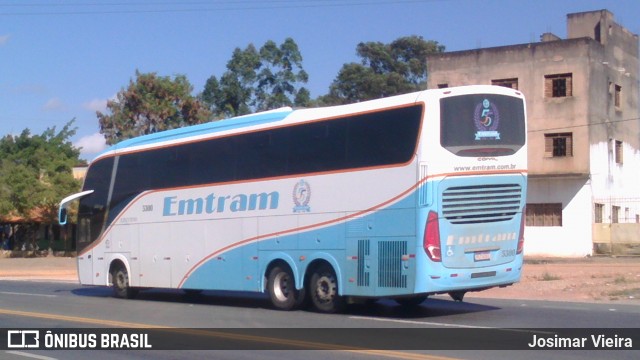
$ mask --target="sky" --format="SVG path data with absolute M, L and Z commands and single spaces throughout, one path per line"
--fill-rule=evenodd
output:
M 607 9 L 614 14 L 615 21 L 635 34 L 640 34 L 640 0 L 254 0 L 0 0 L 0 136 L 17 135 L 27 128 L 34 134 L 40 134 L 48 128 L 60 129 L 74 118 L 78 133 L 71 139 L 76 147 L 82 147 L 81 158 L 90 160 L 105 148 L 104 139 L 99 133 L 96 111 L 106 111 L 106 102 L 127 86 L 137 71 L 154 72 L 161 76 L 185 75 L 194 87 L 194 95 L 202 91 L 207 78 L 222 75 L 234 49 L 253 44 L 258 48 L 270 39 L 280 45 L 287 37 L 293 38 L 300 48 L 309 81 L 306 85 L 314 98 L 325 94 L 343 64 L 360 61 L 354 52 L 358 43 L 372 41 L 387 43 L 404 36 L 418 35 L 441 44 L 449 51 L 537 42 L 541 34 L 548 31 L 566 39 L 566 14 L 571 13 Z

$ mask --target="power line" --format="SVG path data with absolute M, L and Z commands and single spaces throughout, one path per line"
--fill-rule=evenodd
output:
M 576 128 L 587 127 L 598 125 L 602 125 L 618 123 L 630 121 L 636 121 L 640 120 L 640 118 L 628 118 L 630 119 L 615 120 L 611 120 L 613 121 L 606 120 L 602 122 L 594 123 L 584 124 L 569 126 L 553 128 L 538 129 L 532 130 L 528 130 L 528 133 L 531 133 L 547 131 L 552 131 L 568 129 Z
M 25 11 L 0 12 L 0 16 L 31 16 L 54 15 L 91 15 L 163 13 L 210 12 L 248 10 L 268 10 L 314 8 L 375 6 L 433 2 L 443 0 L 357 0 L 353 1 L 337 0 L 311 1 L 277 0 L 264 1 L 250 0 L 243 1 L 201 1 L 179 2 L 173 1 L 98 3 L 75 2 L 71 3 L 9 3 L 0 3 L 0 8 L 16 9 Z M 34 11 L 34 8 L 44 8 L 44 11 Z M 66 8 L 79 8 L 76 10 L 63 10 Z M 54 9 L 64 9 L 59 11 Z
M 156 6 L 193 5 L 209 5 L 232 4 L 254 4 L 277 3 L 299 3 L 303 2 L 336 3 L 348 3 L 350 0 L 309 0 L 305 1 L 291 0 L 272 0 L 268 1 L 254 0 L 236 0 L 184 1 L 177 1 L 146 1 L 106 2 L 66 1 L 54 3 L 50 2 L 34 2 L 30 3 L 22 1 L 18 3 L 12 2 L 8 3 L 0 2 L 0 7 L 12 7 L 16 8 L 23 7 L 50 7 L 54 8 L 78 6 L 79 7 L 96 7 L 119 6 Z M 372 0 L 375 2 L 391 2 L 382 0 Z M 355 0 L 351 0 L 353 3 Z

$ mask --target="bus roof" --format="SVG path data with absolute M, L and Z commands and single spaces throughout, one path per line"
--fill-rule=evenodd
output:
M 491 90 L 493 92 L 522 96 L 520 92 L 507 88 L 491 85 L 470 85 L 457 87 L 427 90 L 384 98 L 344 105 L 293 110 L 290 106 L 258 113 L 174 129 L 128 139 L 120 142 L 110 147 L 98 155 L 94 160 L 119 153 L 136 151 L 172 143 L 178 143 L 183 140 L 189 138 L 195 139 L 199 137 L 204 138 L 217 133 L 277 122 L 285 120 L 295 122 L 311 117 L 321 116 L 326 117 L 338 116 L 349 113 L 362 112 L 381 107 L 412 103 L 419 101 L 424 101 L 426 96 L 446 97 Z
M 96 158 L 109 154 L 131 148 L 144 147 L 155 144 L 179 140 L 184 138 L 210 134 L 241 128 L 249 126 L 258 125 L 279 121 L 284 119 L 294 111 L 289 107 L 284 107 L 278 109 L 237 117 L 190 126 L 168 130 L 124 140 L 110 147 L 102 153 L 97 156 Z

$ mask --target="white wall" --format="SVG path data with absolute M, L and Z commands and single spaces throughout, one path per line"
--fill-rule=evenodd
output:
M 525 231 L 525 241 L 524 252 L 525 256 L 583 257 L 592 254 L 592 219 L 591 186 L 589 181 L 583 178 L 579 179 L 536 179 L 529 178 L 528 185 L 527 203 L 563 203 L 562 226 L 552 227 L 540 227 L 526 226 Z
M 640 213 L 640 150 L 633 148 L 629 143 L 623 142 L 623 164 L 616 164 L 614 156 L 614 146 L 612 142 L 605 141 L 590 145 L 590 163 L 592 183 L 593 202 L 604 204 L 603 223 L 611 223 L 611 205 L 620 206 L 619 223 L 635 222 L 636 215 Z M 629 211 L 629 218 L 625 220 L 625 211 L 628 207 Z

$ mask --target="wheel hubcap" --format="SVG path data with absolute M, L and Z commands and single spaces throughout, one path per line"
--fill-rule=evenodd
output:
M 124 288 L 127 286 L 126 283 L 126 279 L 123 273 L 118 273 L 116 277 L 116 283 L 119 288 Z
M 280 273 L 275 277 L 274 286 L 274 294 L 276 298 L 280 301 L 285 301 L 289 298 L 290 294 L 290 279 L 288 275 L 284 273 Z
M 319 278 L 317 282 L 317 289 L 316 293 L 318 299 L 324 302 L 331 301 L 336 293 L 335 284 L 333 280 L 329 277 L 325 275 Z

